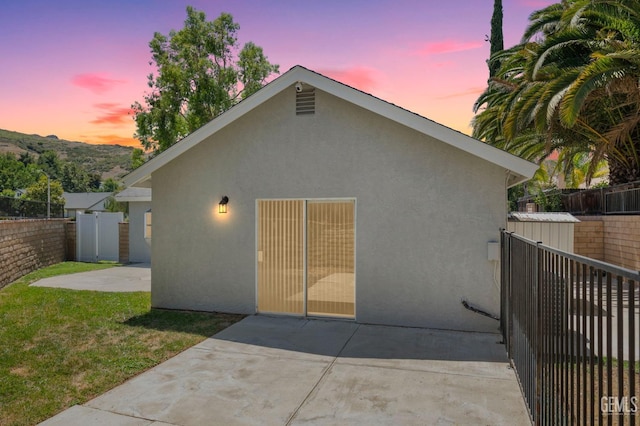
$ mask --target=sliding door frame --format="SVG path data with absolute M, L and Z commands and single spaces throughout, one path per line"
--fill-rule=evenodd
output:
M 302 317 L 322 318 L 329 319 L 333 318 L 345 320 L 356 320 L 357 316 L 357 274 L 356 270 L 357 260 L 357 198 L 353 197 L 333 197 L 329 198 L 260 198 L 255 200 L 255 244 L 254 248 L 255 264 L 255 312 L 271 315 Z M 354 306 L 354 314 L 353 318 L 339 316 L 323 315 L 315 315 L 309 316 L 307 308 L 307 283 L 308 276 L 307 253 L 308 249 L 307 244 L 307 208 L 308 202 L 353 202 L 354 225 L 353 246 L 353 258 L 354 292 L 353 296 Z M 260 224 L 259 209 L 259 201 L 302 201 L 303 203 L 303 265 L 304 270 L 303 275 L 303 314 L 288 313 L 260 311 L 258 306 L 259 294 L 259 260 L 258 256 L 259 246 L 259 228 Z

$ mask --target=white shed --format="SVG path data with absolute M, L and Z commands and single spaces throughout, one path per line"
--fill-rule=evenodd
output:
M 535 212 L 531 213 L 519 212 L 514 212 L 509 215 L 508 230 L 531 240 L 539 241 L 548 246 L 562 250 L 567 252 L 574 253 L 574 224 L 580 222 L 579 220 L 569 213 L 559 212 Z

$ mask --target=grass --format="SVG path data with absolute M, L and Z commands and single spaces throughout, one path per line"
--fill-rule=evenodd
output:
M 50 276 L 113 267 L 114 265 L 64 262 L 29 274 L 0 291 L 0 425 L 29 425 L 37 423 L 75 404 L 81 404 L 197 343 L 239 320 L 242 316 L 218 314 L 157 310 L 150 308 L 150 294 L 146 292 L 126 293 L 111 293 L 35 287 L 28 287 L 31 282 Z

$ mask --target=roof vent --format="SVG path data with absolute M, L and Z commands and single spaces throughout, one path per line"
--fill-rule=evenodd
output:
M 305 85 L 301 83 L 296 83 L 296 115 L 315 114 L 315 88 Z

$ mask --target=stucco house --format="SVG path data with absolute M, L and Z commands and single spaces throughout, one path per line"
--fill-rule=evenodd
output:
M 149 263 L 151 260 L 150 238 L 145 238 L 145 231 L 147 227 L 147 219 L 152 208 L 152 192 L 151 188 L 129 187 L 116 194 L 115 199 L 119 202 L 128 203 L 129 241 L 129 261 L 133 263 Z
M 490 247 L 499 237 L 499 229 L 506 227 L 506 189 L 533 176 L 537 166 L 411 112 L 302 67 L 296 66 L 124 178 L 126 186 L 153 187 L 152 300 L 153 307 L 243 313 L 256 313 L 347 318 L 364 323 L 485 331 L 496 331 L 497 322 L 463 308 L 462 301 L 497 315 L 499 299 Z

